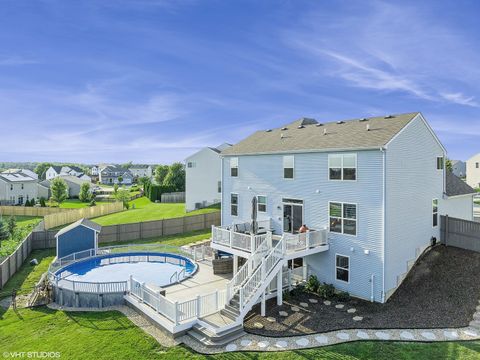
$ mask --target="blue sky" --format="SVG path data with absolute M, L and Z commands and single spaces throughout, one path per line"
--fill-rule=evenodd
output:
M 452 158 L 465 159 L 480 151 L 480 26 L 478 20 L 480 5 L 477 1 L 220 1 L 175 1 L 161 0 L 103 1 L 3 0 L 0 4 L 0 161 L 122 162 L 169 163 L 183 159 L 200 147 L 217 145 L 225 141 L 235 143 L 256 130 L 276 127 L 304 116 L 326 121 L 414 111 L 421 111 L 438 134 Z

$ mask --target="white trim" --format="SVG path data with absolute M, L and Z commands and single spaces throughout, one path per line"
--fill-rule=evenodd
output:
M 256 195 L 257 201 L 257 212 L 260 213 L 267 213 L 268 207 L 268 199 L 267 195 L 259 194 L 261 195 Z M 259 201 L 258 197 L 260 196 L 265 197 L 265 211 L 260 211 L 259 208 Z
M 282 177 L 284 180 L 288 180 L 290 181 L 295 179 L 295 155 L 283 155 L 282 158 Z M 292 166 L 293 173 L 293 177 L 291 178 L 286 178 L 285 175 L 285 170 L 286 168 L 284 163 L 285 161 L 285 157 L 292 157 L 293 161 L 293 168 Z M 287 169 L 289 169 L 288 167 Z
M 358 160 L 357 153 L 350 153 L 346 152 L 348 153 L 330 153 L 328 154 L 327 165 L 327 179 L 328 181 L 341 182 L 356 182 L 358 179 Z M 355 159 L 355 179 L 353 180 L 346 180 L 343 178 L 344 162 L 344 156 L 347 155 L 354 155 Z M 341 174 L 341 179 L 331 179 L 330 176 L 330 160 L 331 156 L 336 156 L 340 155 L 341 157 L 341 168 L 340 166 Z M 350 170 L 350 167 L 346 167 L 349 168 Z
M 438 228 L 439 222 L 440 221 L 439 206 L 440 205 L 439 200 L 438 198 L 433 198 L 431 203 L 432 209 L 431 218 L 432 224 L 432 228 L 434 229 Z M 435 214 L 437 215 L 437 223 L 435 226 L 433 223 L 433 215 Z M 436 213 L 434 211 L 434 203 L 435 199 L 437 201 L 436 208 L 437 206 L 437 210 Z
M 230 177 L 234 178 L 238 178 L 239 176 L 239 158 L 237 157 L 232 157 L 229 162 L 230 168 L 229 166 L 230 172 Z M 237 159 L 236 163 L 236 167 L 232 167 L 232 161 L 233 159 Z M 233 176 L 232 173 L 232 169 L 236 169 L 235 168 L 237 169 L 237 175 Z
M 328 231 L 332 233 L 333 234 L 343 235 L 356 238 L 358 235 L 359 225 L 358 227 L 359 222 L 359 218 L 358 203 L 350 202 L 335 201 L 331 200 L 333 201 L 328 201 L 328 207 L 327 211 L 328 215 Z M 330 203 L 338 203 L 342 205 L 341 208 L 341 215 L 340 219 L 342 220 L 342 231 L 341 233 L 332 231 L 330 229 Z M 343 206 L 344 204 L 353 205 L 357 206 L 356 207 L 356 218 L 354 219 L 343 218 Z M 343 220 L 346 220 L 355 220 L 356 224 L 356 233 L 355 235 L 344 233 L 343 224 Z M 336 218 L 338 217 L 333 216 Z
M 305 212 L 304 201 L 303 199 L 289 198 L 290 199 L 301 201 L 303 202 L 300 204 L 301 203 L 284 202 L 282 197 L 282 214 L 281 218 L 282 224 L 282 233 L 286 232 L 285 231 L 284 226 L 285 225 L 284 220 L 284 206 L 286 205 L 301 206 L 302 208 L 302 225 L 304 224 L 305 218 Z M 292 222 L 292 227 L 293 225 L 293 220 Z
M 445 168 L 445 156 L 436 156 L 436 169 L 437 171 L 441 171 L 443 172 Z M 442 159 L 442 167 L 440 170 L 438 167 L 438 159 Z
M 345 284 L 350 284 L 350 277 L 351 267 L 350 256 L 344 255 L 339 253 L 335 253 L 334 266 L 334 280 Z M 348 281 L 345 281 L 337 278 L 337 256 L 340 256 L 348 258 Z
M 78 224 L 77 227 L 80 226 L 82 226 L 95 232 L 95 233 L 99 233 L 101 232 L 97 230 L 85 225 L 86 224 Z M 56 234 L 55 235 L 55 236 L 57 239 L 59 235 L 58 235 L 62 229 L 60 229 L 60 231 Z M 61 235 L 65 234 L 65 232 L 60 234 Z M 73 228 L 68 231 L 75 229 Z

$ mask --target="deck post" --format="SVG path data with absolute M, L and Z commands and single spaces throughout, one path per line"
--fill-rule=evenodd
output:
M 262 291 L 261 304 L 261 316 L 264 317 L 265 317 L 266 311 L 266 302 L 265 291 Z
M 255 250 L 255 235 L 251 234 L 250 237 L 250 251 L 252 254 Z
M 201 313 L 201 296 L 199 295 L 197 295 L 196 304 L 197 305 L 196 308 L 196 317 L 199 318 Z
M 216 289 L 215 296 L 215 310 L 218 310 L 219 298 L 218 289 Z
M 283 283 L 282 285 L 283 275 L 282 268 L 277 274 L 277 305 L 279 306 L 283 304 Z
M 174 306 L 174 321 L 175 325 L 178 325 L 178 301 L 175 301 Z
M 233 255 L 233 273 L 234 277 L 235 275 L 238 271 L 238 255 Z

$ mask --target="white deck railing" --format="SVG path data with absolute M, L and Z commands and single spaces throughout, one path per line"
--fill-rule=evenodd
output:
M 307 232 L 303 233 L 293 234 L 288 233 L 284 233 L 283 236 L 286 240 L 285 245 L 285 249 L 286 253 L 291 253 L 312 248 L 329 244 L 328 243 L 327 236 L 327 230 L 311 230 Z
M 240 250 L 248 252 L 254 252 L 267 237 L 271 229 L 271 219 L 263 220 L 258 221 L 258 227 L 266 230 L 267 232 L 263 234 L 259 234 L 255 235 L 241 232 L 235 231 L 236 227 L 240 226 L 249 226 L 249 223 L 233 224 L 229 226 L 212 226 L 212 243 L 222 245 L 226 247 Z

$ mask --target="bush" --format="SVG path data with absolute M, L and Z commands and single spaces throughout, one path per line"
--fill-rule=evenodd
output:
M 150 183 L 145 185 L 145 196 L 149 198 L 151 202 L 155 202 L 157 200 L 161 200 L 161 194 L 166 193 L 173 192 L 175 189 L 171 186 L 152 184 Z
M 306 283 L 305 288 L 308 291 L 316 293 L 318 289 L 320 285 L 320 281 L 318 279 L 315 275 L 311 275 L 308 279 Z
M 135 192 L 140 191 L 140 187 L 139 189 L 138 185 L 134 185 L 130 187 L 130 192 Z
M 10 236 L 7 223 L 5 222 L 3 218 L 0 218 L 0 241 L 3 240 L 7 240 Z
M 42 207 L 46 207 L 46 199 L 43 197 L 41 197 L 40 200 L 40 206 Z
M 336 294 L 336 299 L 341 302 L 345 302 L 349 300 L 350 298 L 350 297 L 349 293 L 344 291 L 340 291 L 340 292 Z
M 290 295 L 293 297 L 296 297 L 300 295 L 304 292 L 305 288 L 306 287 L 302 284 L 299 284 L 290 291 Z
M 332 299 L 335 295 L 335 289 L 333 285 L 332 284 L 328 284 L 324 283 L 318 287 L 317 292 L 319 296 L 325 299 Z
M 90 207 L 96 206 L 96 202 L 95 199 L 92 199 L 89 204 Z

